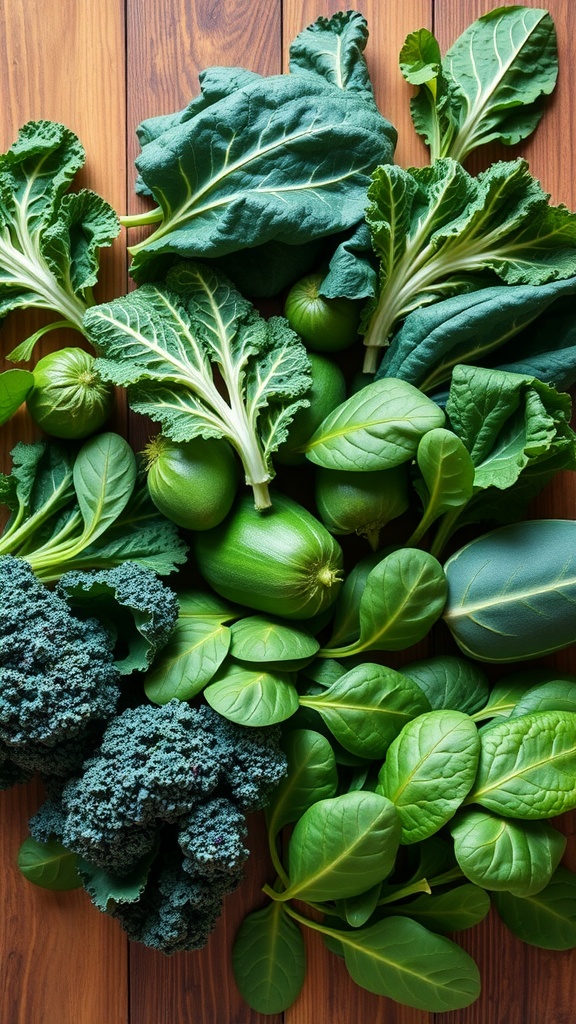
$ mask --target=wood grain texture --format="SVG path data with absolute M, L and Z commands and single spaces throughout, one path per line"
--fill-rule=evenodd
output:
M 265 1024 L 569 1024 L 576 1024 L 575 954 L 530 949 L 510 936 L 496 918 L 457 939 L 480 963 L 484 987 L 481 999 L 467 1010 L 438 1016 L 410 1010 L 360 990 L 349 979 L 341 962 L 326 951 L 316 935 L 306 935 L 310 972 L 302 997 L 283 1015 L 265 1017 L 248 1010 L 237 991 L 229 965 L 234 933 L 245 912 L 259 905 L 261 886 L 269 875 L 262 821 L 256 816 L 251 820 L 249 844 L 253 853 L 242 889 L 228 900 L 220 923 L 204 951 L 167 958 L 134 944 L 129 948 L 117 924 L 93 909 L 84 893 L 50 894 L 23 882 L 14 866 L 16 853 L 39 798 L 36 787 L 19 787 L 1 797 L 3 827 L 0 836 L 0 895 L 4 911 L 0 928 L 2 968 L 1 1024 Z M 99 191 L 120 212 L 137 212 L 147 204 L 133 193 L 136 124 L 144 118 L 182 108 L 198 91 L 198 71 L 211 64 L 242 65 L 267 74 L 286 69 L 288 44 L 296 33 L 319 15 L 354 8 L 366 15 L 370 29 L 367 55 L 380 109 L 398 129 L 397 163 L 406 166 L 427 163 L 427 151 L 413 129 L 409 114 L 410 90 L 398 71 L 397 55 L 408 31 L 433 26 L 443 49 L 478 16 L 502 0 L 256 0 L 75 0 L 73 4 L 44 0 L 42 7 L 27 0 L 6 0 L 0 7 L 0 78 L 4 103 L 0 115 L 0 148 L 5 150 L 27 118 L 44 117 L 65 121 L 82 139 L 89 157 L 80 182 Z M 507 159 L 522 152 L 554 201 L 576 206 L 573 69 L 576 8 L 570 0 L 549 0 L 559 33 L 561 72 L 558 88 L 534 137 L 513 150 L 495 147 L 472 162 L 473 170 L 495 157 Z M 575 496 L 574 474 L 564 474 L 534 503 L 533 514 L 574 518 Z M 129 288 L 123 236 L 104 257 L 99 296 L 110 297 Z M 37 316 L 11 316 L 2 330 L 2 352 L 7 352 L 37 324 Z M 0 454 L 5 455 L 16 439 L 28 439 L 35 433 L 24 413 L 0 429 Z M 144 421 L 133 418 L 128 435 L 137 449 L 148 435 Z M 561 823 L 571 840 L 567 864 L 576 869 L 574 815 Z M 575 651 L 570 649 L 552 659 L 558 669 L 576 672 Z M 61 336 L 50 344 L 73 343 Z

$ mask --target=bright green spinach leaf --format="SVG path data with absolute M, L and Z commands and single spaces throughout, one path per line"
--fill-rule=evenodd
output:
M 296 1000 L 304 983 L 306 971 L 306 956 L 303 938 L 298 924 L 286 914 L 281 903 L 273 903 L 247 916 L 242 923 L 236 935 L 232 952 L 232 963 L 235 979 L 241 994 L 251 1008 L 261 1014 L 277 1014 L 286 1009 Z
M 433 710 L 450 709 L 457 710 L 472 715 L 485 706 L 490 694 L 487 678 L 479 666 L 464 659 L 448 655 L 439 655 L 404 665 L 401 672 L 416 683 L 425 694 Z
M 319 642 L 305 630 L 294 625 L 289 625 L 284 621 L 261 615 L 254 615 L 238 619 L 231 628 L 230 655 L 239 661 L 263 664 L 269 669 L 276 669 L 290 671 L 303 667 L 314 657 L 320 647 Z
M 399 907 L 386 906 L 386 914 L 401 914 L 424 925 L 433 931 L 443 933 L 449 933 L 469 929 L 484 920 L 490 909 L 490 896 L 476 884 L 463 884 L 442 893 L 429 895 L 424 894 Z
M 273 840 L 284 826 L 299 819 L 305 811 L 319 801 L 335 796 L 338 783 L 336 763 L 331 745 L 325 737 L 311 730 L 296 729 L 289 732 L 285 738 L 284 745 L 288 763 L 288 774 L 277 787 L 266 810 L 266 816 L 270 838 Z
M 276 671 L 266 671 L 256 666 L 248 668 L 232 663 L 224 664 L 218 675 L 204 690 L 204 698 L 212 708 L 224 717 L 238 724 L 248 726 L 268 726 L 285 720 L 293 715 L 298 708 L 298 694 L 290 675 Z
M 576 875 L 566 868 L 561 866 L 557 870 L 548 885 L 538 893 L 527 897 L 519 897 L 503 892 L 493 894 L 492 901 L 506 926 L 524 942 L 546 949 L 565 950 L 576 947 Z
M 34 375 L 29 371 L 18 369 L 10 369 L 0 373 L 0 424 L 7 422 L 15 413 L 24 401 L 34 385 Z

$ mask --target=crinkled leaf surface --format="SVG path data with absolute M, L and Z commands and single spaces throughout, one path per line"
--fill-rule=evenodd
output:
M 478 773 L 467 803 L 476 803 L 503 816 L 536 820 L 550 818 L 576 807 L 576 713 L 563 711 L 542 711 L 531 713 L 495 724 L 482 735 Z
M 294 75 L 299 72 L 314 73 L 338 88 L 352 91 L 368 98 L 373 96 L 372 88 L 365 59 L 363 55 L 368 37 L 367 20 L 357 11 L 339 11 L 329 18 L 321 17 L 301 32 L 291 44 L 289 55 L 289 69 Z

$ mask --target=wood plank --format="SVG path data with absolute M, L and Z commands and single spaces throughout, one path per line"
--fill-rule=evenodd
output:
M 211 65 L 243 66 L 267 75 L 280 71 L 280 0 L 244 0 L 230 4 L 208 4 L 171 0 L 169 6 L 152 0 L 129 0 L 127 7 L 128 150 L 131 161 L 138 151 L 133 132 L 143 118 L 180 109 L 199 93 L 198 72 Z M 135 944 L 131 945 L 131 1019 L 134 1024 L 213 1024 L 251 1023 L 263 1019 L 246 1006 L 235 985 L 230 966 L 233 938 L 247 908 L 258 905 L 260 887 L 266 880 L 266 846 L 262 823 L 256 816 L 251 824 L 249 844 L 253 852 L 241 890 L 226 902 L 224 913 L 206 948 L 196 953 L 177 954 L 169 959 Z M 147 439 L 147 424 L 134 418 L 131 425 L 131 441 L 137 449 Z M 147 203 L 129 192 L 128 212 L 139 212 Z M 265 1018 L 275 1024 L 280 1020 L 274 1016 Z M 129 189 L 133 178 L 129 169 Z
M 0 116 L 0 146 L 3 152 L 15 139 L 19 126 L 29 119 L 46 118 L 63 122 L 80 136 L 87 153 L 87 165 L 77 184 L 97 190 L 118 210 L 123 208 L 125 189 L 124 30 L 122 7 L 114 0 L 82 0 L 64 5 L 58 0 L 45 0 L 41 7 L 22 0 L 11 0 L 0 7 L 0 82 L 3 100 Z M 128 1016 L 127 985 L 127 942 L 117 923 L 96 911 L 83 891 L 57 894 L 34 887 L 20 876 L 15 861 L 20 843 L 27 834 L 26 822 L 41 800 L 36 786 L 18 787 L 1 795 L 2 830 L 0 836 L 0 897 L 3 908 L 0 943 L 3 970 L 0 1018 L 8 1024 L 79 1024 L 126 1024 Z M 122 287 L 125 275 L 124 247 L 120 241 L 103 256 L 99 296 L 112 295 Z M 47 319 L 47 315 L 13 313 L 2 327 L 1 351 L 5 353 Z M 37 434 L 24 411 L 0 429 L 0 454 L 7 469 L 7 454 L 16 440 L 26 440 Z M 78 334 L 68 330 L 50 338 L 51 347 L 78 344 Z

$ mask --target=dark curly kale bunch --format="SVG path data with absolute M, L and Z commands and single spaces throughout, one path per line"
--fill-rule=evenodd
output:
M 98 906 L 120 920 L 129 937 L 168 954 L 203 947 L 221 911 L 223 897 L 237 887 L 248 852 L 244 844 L 246 832 L 245 813 L 262 807 L 286 771 L 286 759 L 279 746 L 279 730 L 241 727 L 222 718 L 207 706 L 195 708 L 175 699 L 164 706 L 141 705 L 117 715 L 108 725 L 99 748 L 84 765 L 82 773 L 64 785 L 59 794 L 46 802 L 30 823 L 32 836 L 41 843 L 54 839 L 78 854 L 84 884 Z M 134 894 L 134 878 L 140 874 L 141 884 Z
M 85 757 L 99 741 L 105 724 L 115 713 L 119 697 L 119 673 L 114 663 L 110 636 L 95 618 L 80 620 L 71 613 L 68 604 L 39 581 L 26 561 L 8 555 L 0 556 L 0 762 L 0 788 L 7 788 L 17 782 L 26 781 L 37 770 L 47 779 L 53 776 L 67 778 L 79 769 Z

